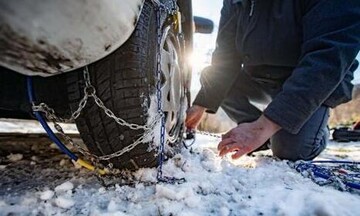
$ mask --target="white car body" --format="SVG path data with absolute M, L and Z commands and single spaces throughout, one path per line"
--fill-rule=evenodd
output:
M 104 57 L 121 46 L 130 36 L 134 30 L 144 2 L 144 0 L 0 0 L 0 65 L 20 73 L 27 75 L 49 76 L 73 70 L 79 68 L 96 61 Z

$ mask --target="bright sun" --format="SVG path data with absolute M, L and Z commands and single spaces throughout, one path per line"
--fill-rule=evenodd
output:
M 201 53 L 197 52 L 194 50 L 192 54 L 188 56 L 188 60 L 194 71 L 198 71 L 203 69 L 204 67 L 208 66 L 208 65 L 207 61 L 206 56 L 202 55 Z

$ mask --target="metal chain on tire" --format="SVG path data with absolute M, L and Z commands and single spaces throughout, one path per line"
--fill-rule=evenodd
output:
M 129 123 L 123 119 L 115 115 L 110 109 L 106 107 L 102 100 L 96 95 L 95 87 L 91 84 L 90 77 L 87 66 L 86 65 L 83 72 L 85 84 L 84 93 L 84 97 L 80 101 L 78 107 L 76 111 L 72 113 L 71 117 L 68 119 L 61 118 L 56 115 L 54 109 L 50 108 L 47 104 L 43 103 L 39 105 L 33 105 L 32 107 L 33 111 L 39 111 L 45 113 L 46 117 L 51 120 L 55 120 L 57 122 L 66 123 L 70 123 L 76 120 L 80 116 L 81 112 L 85 107 L 87 103 L 89 97 L 92 97 L 97 105 L 99 107 L 103 110 L 106 115 L 116 121 L 120 126 L 124 126 L 129 128 L 133 130 L 144 130 L 146 131 L 152 129 L 152 126 L 133 124 L 135 123 Z M 158 116 L 148 125 L 152 125 L 159 121 L 161 116 Z
M 166 5 L 157 0 L 153 0 L 154 5 L 155 3 L 156 13 L 157 37 L 157 59 L 156 70 L 157 80 L 156 91 L 158 111 L 158 115 L 162 116 L 161 120 L 160 137 L 160 143 L 158 149 L 158 158 L 157 179 L 159 182 L 163 182 L 173 184 L 177 183 L 179 184 L 185 182 L 185 178 L 177 179 L 178 178 L 164 176 L 162 170 L 163 164 L 165 157 L 165 144 L 167 137 L 166 138 L 165 121 L 165 116 L 162 107 L 162 103 L 161 80 L 162 75 L 161 62 L 161 55 L 162 35 L 163 31 L 161 21 L 161 12 L 165 12 L 167 16 L 174 16 L 178 9 L 175 1 L 169 1 L 170 5 Z
M 84 93 L 84 97 L 80 101 L 78 107 L 76 111 L 72 113 L 71 117 L 68 119 L 61 118 L 56 115 L 54 109 L 50 108 L 47 104 L 43 103 L 39 105 L 33 105 L 33 111 L 39 111 L 44 113 L 48 119 L 54 120 L 58 122 L 65 123 L 70 123 L 76 120 L 80 116 L 81 112 L 85 107 L 87 103 L 89 97 L 94 98 L 95 103 L 103 110 L 106 115 L 116 121 L 120 126 L 124 126 L 129 128 L 133 130 L 148 130 L 153 129 L 146 125 L 140 125 L 132 123 L 128 123 L 128 122 L 121 118 L 116 116 L 109 108 L 107 108 L 100 98 L 96 94 L 95 87 L 91 84 L 89 72 L 86 66 L 83 73 L 85 84 Z M 153 122 L 148 125 L 152 125 L 160 120 L 160 116 L 155 118 L 154 122 Z
M 92 161 L 96 160 L 97 161 L 104 161 L 109 160 L 116 157 L 119 157 L 125 153 L 130 151 L 140 144 L 151 134 L 153 130 L 155 125 L 160 121 L 162 113 L 156 116 L 153 122 L 149 124 L 151 126 L 144 125 L 140 125 L 126 122 L 124 119 L 118 117 L 108 108 L 105 105 L 102 101 L 96 94 L 95 87 L 91 83 L 89 74 L 87 66 L 83 72 L 85 81 L 84 96 L 80 101 L 77 110 L 73 113 L 69 119 L 65 119 L 61 118 L 56 115 L 54 110 L 44 103 L 37 105 L 32 106 L 33 111 L 39 111 L 44 113 L 47 119 L 53 122 L 54 126 L 57 131 L 67 142 L 73 146 L 82 154 L 88 157 Z M 133 143 L 118 151 L 108 155 L 98 156 L 91 153 L 87 150 L 82 147 L 72 140 L 72 138 L 65 134 L 62 128 L 57 122 L 66 123 L 72 122 L 78 118 L 81 112 L 84 108 L 86 106 L 87 102 L 90 97 L 94 98 L 95 103 L 102 109 L 107 116 L 111 118 L 121 126 L 127 127 L 133 130 L 144 130 L 144 134 Z
M 202 131 L 196 130 L 195 133 L 197 134 L 213 137 L 219 139 L 223 138 L 222 137 L 221 135 L 215 133 L 211 133 L 206 131 Z
M 172 15 L 177 12 L 176 1 L 169 1 L 170 5 L 169 6 L 162 3 L 157 0 L 152 0 L 155 6 L 156 11 L 157 29 L 157 43 L 158 47 L 157 58 L 157 69 L 156 73 L 157 77 L 156 88 L 156 94 L 158 105 L 158 113 L 154 120 L 147 125 L 140 125 L 128 122 L 121 118 L 116 116 L 113 111 L 106 107 L 102 100 L 97 96 L 95 87 L 91 84 L 90 75 L 87 67 L 84 68 L 83 75 L 85 83 L 84 94 L 83 98 L 80 101 L 76 110 L 72 113 L 70 118 L 66 119 L 57 116 L 54 110 L 45 103 L 41 103 L 38 105 L 33 104 L 32 110 L 35 111 L 44 113 L 47 119 L 53 123 L 56 130 L 64 139 L 69 144 L 72 146 L 94 164 L 97 169 L 101 169 L 105 167 L 99 161 L 108 161 L 113 158 L 119 157 L 125 153 L 130 151 L 140 144 L 148 142 L 146 140 L 153 132 L 154 128 L 159 122 L 161 123 L 160 138 L 160 143 L 158 148 L 159 160 L 157 179 L 162 182 L 175 183 L 173 178 L 163 177 L 162 170 L 162 166 L 165 154 L 164 152 L 164 148 L 166 140 L 165 121 L 164 113 L 162 109 L 161 80 L 161 54 L 160 52 L 162 36 L 161 21 L 161 12 L 165 12 L 167 16 Z M 72 123 L 78 118 L 85 107 L 89 98 L 93 98 L 97 106 L 103 110 L 105 114 L 121 126 L 127 127 L 133 130 L 144 130 L 143 135 L 133 142 L 133 143 L 118 151 L 108 155 L 98 156 L 89 152 L 89 151 L 73 141 L 73 139 L 65 133 L 63 129 L 59 123 Z M 119 170 L 113 168 L 113 164 L 109 163 L 106 168 L 111 174 L 119 173 Z M 180 179 L 180 182 L 185 179 Z

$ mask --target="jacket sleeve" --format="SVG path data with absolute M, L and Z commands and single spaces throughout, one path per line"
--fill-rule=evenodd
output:
M 316 110 L 331 94 L 340 84 L 343 80 L 355 59 L 360 47 L 360 0 L 308 0 L 306 4 L 305 13 L 303 17 L 303 42 L 301 50 L 301 55 L 298 65 L 294 70 L 292 74 L 285 82 L 282 90 L 274 99 L 264 111 L 264 115 L 279 125 L 285 130 L 291 133 L 296 134 Z
M 241 61 L 237 54 L 235 40 L 238 14 L 237 5 L 232 3 L 234 0 L 224 0 L 223 7 L 221 11 L 221 15 L 215 51 L 213 52 L 211 65 L 202 71 L 200 82 L 202 87 L 195 99 L 193 104 L 202 106 L 207 108 L 207 112 L 215 113 L 219 107 L 222 101 L 230 89 L 232 84 L 236 77 L 237 73 L 236 73 L 241 67 Z

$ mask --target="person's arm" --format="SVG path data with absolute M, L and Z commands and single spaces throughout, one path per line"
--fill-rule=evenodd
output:
M 204 69 L 201 76 L 201 83 L 202 87 L 194 101 L 193 104 L 201 107 L 205 107 L 208 112 L 215 113 L 219 107 L 222 101 L 228 92 L 232 84 L 236 77 L 237 73 L 236 73 L 241 67 L 242 62 L 237 54 L 235 41 L 236 31 L 236 26 L 238 19 L 238 9 L 236 4 L 232 3 L 234 0 L 224 0 L 223 7 L 221 11 L 221 17 L 220 21 L 216 47 L 215 51 L 213 53 L 211 66 Z
M 360 48 L 360 0 L 308 0 L 305 4 L 307 6 L 305 15 L 303 17 L 303 35 L 304 41 L 302 47 L 302 54 L 298 65 L 283 86 L 282 90 L 274 99 L 264 111 L 265 116 L 289 132 L 296 134 L 310 117 L 324 102 L 339 85 L 341 83 L 352 64 Z

